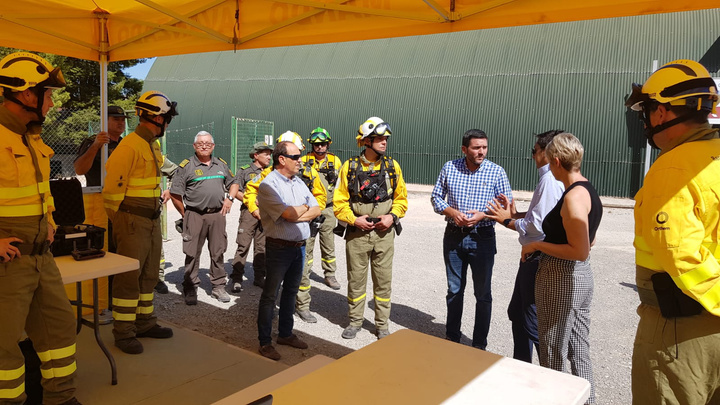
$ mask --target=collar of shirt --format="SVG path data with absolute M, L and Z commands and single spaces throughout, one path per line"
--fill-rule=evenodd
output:
M 540 178 L 546 173 L 550 171 L 550 167 L 549 163 L 537 169 L 538 171 L 538 177 Z
M 147 141 L 149 143 L 154 141 L 156 137 L 155 136 L 149 129 L 142 125 L 138 125 L 135 130 L 134 132 L 143 139 Z
M 191 160 L 195 168 L 196 166 L 202 165 L 210 167 L 217 163 L 215 158 L 212 155 L 210 160 L 208 163 L 204 163 L 200 161 L 196 154 L 193 154 Z
M 17 116 L 4 106 L 0 105 L 0 125 L 4 126 L 13 132 L 18 134 L 23 135 L 28 131 L 27 127 L 21 121 Z

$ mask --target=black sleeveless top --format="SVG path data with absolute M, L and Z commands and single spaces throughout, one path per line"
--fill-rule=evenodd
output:
M 567 237 L 562 221 L 561 212 L 565 197 L 570 190 L 577 186 L 581 186 L 587 189 L 590 195 L 591 201 L 591 208 L 588 215 L 589 237 L 590 244 L 594 239 L 602 217 L 602 204 L 597 192 L 589 181 L 579 181 L 574 183 L 567 188 L 554 208 L 548 213 L 543 221 L 542 227 L 545 235 L 544 241 L 555 244 L 568 244 Z

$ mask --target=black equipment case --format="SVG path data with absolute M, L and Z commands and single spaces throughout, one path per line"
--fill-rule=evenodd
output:
M 85 219 L 82 186 L 79 180 L 75 177 L 63 179 L 50 179 L 50 190 L 54 200 L 55 208 L 53 219 L 58 227 L 55 235 L 55 239 L 51 247 L 51 251 L 54 256 L 72 255 L 77 259 L 95 257 L 103 255 L 105 229 L 97 226 L 83 224 Z

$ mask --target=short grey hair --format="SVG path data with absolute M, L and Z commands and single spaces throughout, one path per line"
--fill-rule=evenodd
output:
M 580 169 L 584 153 L 584 149 L 579 139 L 572 134 L 568 133 L 562 133 L 555 136 L 550 142 L 545 149 L 546 156 L 551 160 L 558 158 L 563 168 L 569 172 L 581 170 Z
M 202 130 L 203 131 L 198 132 L 195 137 L 194 139 L 194 143 L 197 143 L 199 137 L 204 136 L 210 136 L 211 138 L 212 143 L 214 143 L 214 139 L 210 133 L 206 131 Z

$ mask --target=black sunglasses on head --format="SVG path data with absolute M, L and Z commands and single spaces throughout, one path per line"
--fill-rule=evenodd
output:
M 296 161 L 300 159 L 302 155 L 300 154 L 291 155 L 287 154 L 281 154 L 282 157 L 288 158 L 292 160 Z

